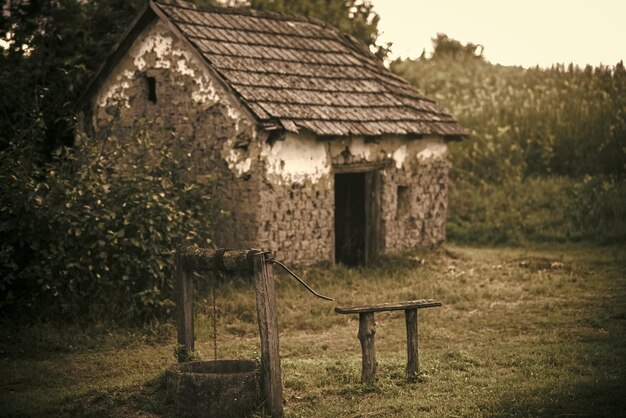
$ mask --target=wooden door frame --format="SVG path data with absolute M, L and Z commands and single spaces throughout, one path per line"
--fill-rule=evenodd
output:
M 382 221 L 381 214 L 382 180 L 381 171 L 387 166 L 386 162 L 376 162 L 374 163 L 333 164 L 333 182 L 336 174 L 363 173 L 364 179 L 365 216 L 364 247 L 364 264 L 369 265 L 376 261 L 380 254 L 382 238 Z M 334 234 L 335 229 L 333 227 L 333 248 L 335 251 L 336 241 Z M 336 207 L 332 215 L 336 217 Z

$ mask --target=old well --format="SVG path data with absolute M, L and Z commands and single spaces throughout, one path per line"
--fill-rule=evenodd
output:
M 263 405 L 265 416 L 283 417 L 282 373 L 280 361 L 278 323 L 272 268 L 274 264 L 281 267 L 313 294 L 325 300 L 335 300 L 316 292 L 286 266 L 272 256 L 271 252 L 258 250 L 204 249 L 196 247 L 180 247 L 177 252 L 176 272 L 177 338 L 177 355 L 180 362 L 193 357 L 195 341 L 194 331 L 193 286 L 194 272 L 206 272 L 237 273 L 251 276 L 255 291 L 256 307 L 260 338 L 260 362 L 249 360 L 217 360 L 215 317 L 215 295 L 213 294 L 214 353 L 216 360 L 209 361 L 184 362 L 170 366 L 166 371 L 167 392 L 181 410 L 198 417 L 213 416 L 244 416 Z
M 260 371 L 258 363 L 252 360 L 216 360 L 214 361 L 196 361 L 176 364 L 172 365 L 166 370 L 167 394 L 174 402 L 180 410 L 194 417 L 223 417 L 246 416 L 258 408 L 261 402 L 260 379 Z

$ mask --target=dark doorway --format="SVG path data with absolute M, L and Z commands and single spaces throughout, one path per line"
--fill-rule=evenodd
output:
M 365 204 L 365 173 L 343 173 L 335 175 L 335 218 L 334 222 L 335 234 L 335 258 L 336 262 L 351 266 L 365 264 L 365 231 L 366 227 Z
M 335 243 L 335 261 L 350 266 L 372 264 L 378 257 L 381 246 L 381 233 L 380 202 L 382 179 L 380 170 L 376 168 L 365 171 L 352 171 L 353 167 L 335 166 L 335 212 L 334 221 Z

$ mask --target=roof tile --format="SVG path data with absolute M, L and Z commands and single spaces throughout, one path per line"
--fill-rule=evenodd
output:
M 385 68 L 365 47 L 359 49 L 349 38 L 326 24 L 299 16 L 229 8 L 201 8 L 180 0 L 156 0 L 156 5 L 179 29 L 224 79 L 238 97 L 260 121 L 280 122 L 285 129 L 295 132 L 304 129 L 323 135 L 438 134 L 446 136 L 467 135 L 467 131 L 457 123 L 446 109 L 418 93 L 405 81 Z

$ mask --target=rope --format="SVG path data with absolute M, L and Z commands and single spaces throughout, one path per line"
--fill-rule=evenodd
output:
M 217 360 L 217 322 L 216 305 L 215 284 L 214 284 L 211 289 L 212 289 L 212 311 L 213 333 L 213 342 L 214 356 L 214 360 Z

